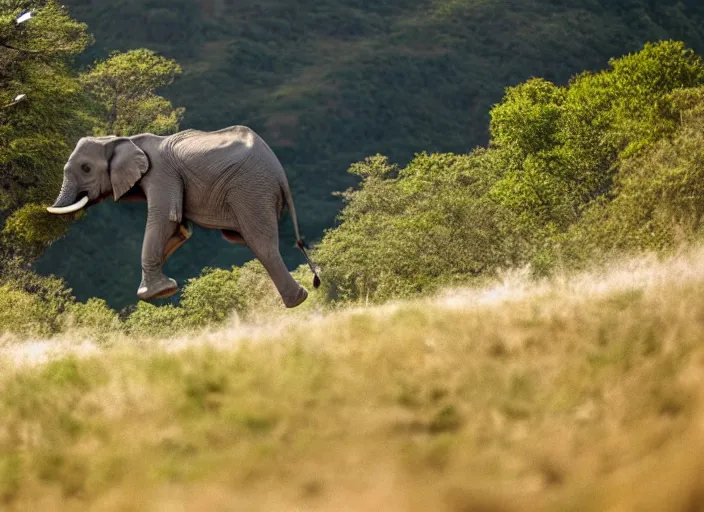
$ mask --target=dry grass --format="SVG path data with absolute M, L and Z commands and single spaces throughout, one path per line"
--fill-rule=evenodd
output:
M 115 338 L 108 347 L 70 339 L 16 343 L 6 339 L 0 354 L 0 507 L 8 510 L 242 510 L 383 511 L 644 510 L 692 511 L 704 509 L 704 417 L 702 413 L 704 352 L 704 252 L 698 251 L 663 262 L 643 258 L 606 270 L 535 284 L 516 272 L 491 288 L 450 292 L 434 299 L 307 318 L 289 317 L 264 325 L 240 326 L 166 342 Z

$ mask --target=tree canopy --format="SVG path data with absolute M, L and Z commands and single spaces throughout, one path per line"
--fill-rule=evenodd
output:
M 85 24 L 78 23 L 69 16 L 66 9 L 49 0 L 42 2 L 4 2 L 0 17 L 0 101 L 5 105 L 12 104 L 14 98 L 25 94 L 24 99 L 0 111 L 0 224 L 3 228 L 3 253 L 28 252 L 34 255 L 44 246 L 65 232 L 67 225 L 66 219 L 46 219 L 41 205 L 51 200 L 61 186 L 63 162 L 77 138 L 89 131 L 93 124 L 92 103 L 71 67 L 74 57 L 83 51 L 91 40 Z M 32 8 L 33 18 L 18 25 L 16 18 L 25 8 Z M 18 237 L 21 243 L 12 242 Z
M 161 135 L 176 132 L 185 109 L 181 108 L 174 109 L 170 101 L 156 94 L 156 91 L 173 83 L 175 77 L 182 73 L 181 67 L 174 61 L 158 55 L 147 49 L 138 49 L 123 53 L 113 52 L 109 58 L 95 63 L 93 67 L 81 76 L 81 82 L 85 87 L 101 104 L 103 111 L 99 125 L 95 130 L 98 135 L 112 135 L 125 136 L 145 132 Z

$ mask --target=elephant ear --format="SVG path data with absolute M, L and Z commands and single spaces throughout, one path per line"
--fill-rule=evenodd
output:
M 149 166 L 149 162 L 145 153 L 133 142 L 128 139 L 123 139 L 116 142 L 110 162 L 110 177 L 113 189 L 114 199 L 116 201 L 134 186 L 148 170 Z

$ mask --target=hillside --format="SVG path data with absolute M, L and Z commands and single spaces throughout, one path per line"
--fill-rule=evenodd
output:
M 236 506 L 252 510 L 436 510 L 441 511 L 586 510 L 698 511 L 704 504 L 702 406 L 704 251 L 697 249 L 663 262 L 646 256 L 582 274 L 534 283 L 517 270 L 484 288 L 449 290 L 426 300 L 242 325 L 234 317 L 226 328 L 159 341 L 119 337 L 103 339 L 71 334 L 51 340 L 5 338 L 0 349 L 0 409 L 4 419 L 0 445 L 0 496 L 5 510 L 148 510 L 161 509 L 212 510 Z
M 69 13 L 88 24 L 98 43 L 83 58 L 84 65 L 112 50 L 147 46 L 181 62 L 185 75 L 162 94 L 187 109 L 182 128 L 214 129 L 233 124 L 250 124 L 271 143 L 289 173 L 303 231 L 312 242 L 320 238 L 325 228 L 332 227 L 341 202 L 330 194 L 354 184 L 356 179 L 346 172 L 351 163 L 378 152 L 403 165 L 419 151 L 467 152 L 488 140 L 488 108 L 502 98 L 504 88 L 537 75 L 560 84 L 583 69 L 604 69 L 609 58 L 637 50 L 647 41 L 670 38 L 682 40 L 696 50 L 704 50 L 704 7 L 700 2 L 599 1 L 584 2 L 503 0 L 494 2 L 464 1 L 398 0 L 376 4 L 327 0 L 311 5 L 305 2 L 204 0 L 200 2 L 161 0 L 153 2 L 68 0 Z M 103 297 L 115 308 L 136 302 L 134 291 L 139 281 L 139 256 L 144 223 L 144 206 L 105 203 L 74 225 L 69 236 L 52 246 L 36 266 L 42 272 L 64 276 L 78 298 Z M 199 232 L 168 263 L 169 273 L 180 281 L 199 274 L 203 266 L 229 267 L 252 258 L 249 252 L 221 241 L 219 234 Z M 282 245 L 291 268 L 302 261 L 294 249 L 290 223 L 284 219 Z

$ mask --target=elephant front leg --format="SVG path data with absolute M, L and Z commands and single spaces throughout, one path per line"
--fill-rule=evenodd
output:
M 176 281 L 163 275 L 162 267 L 168 249 L 167 244 L 179 227 L 179 223 L 169 220 L 168 212 L 161 213 L 158 209 L 149 208 L 141 258 L 142 266 L 142 280 L 136 295 L 142 300 L 167 297 L 177 292 L 178 288 Z

